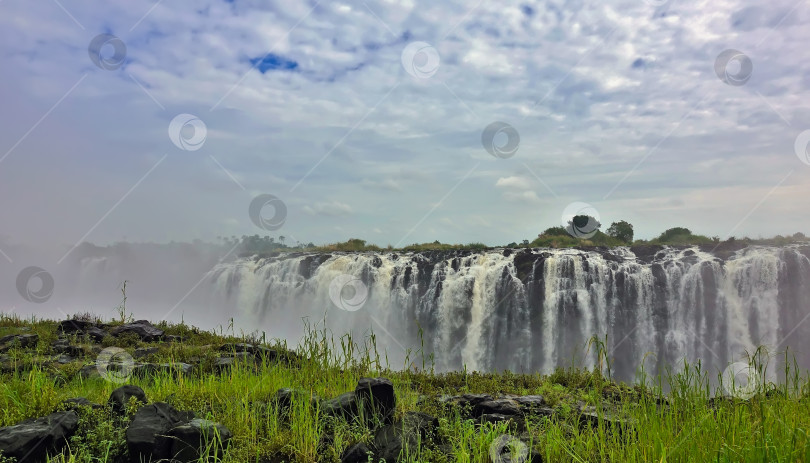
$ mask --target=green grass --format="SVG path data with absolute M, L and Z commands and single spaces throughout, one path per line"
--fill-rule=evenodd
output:
M 348 336 L 336 339 L 326 331 L 309 328 L 297 351 L 303 358 L 300 367 L 289 368 L 281 364 L 262 364 L 258 373 L 240 366 L 221 376 L 207 373 L 176 379 L 165 376 L 128 381 L 145 389 L 150 402 L 163 401 L 226 425 L 235 435 L 222 463 L 246 463 L 268 458 L 290 462 L 338 461 L 343 450 L 357 441 L 370 442 L 374 434 L 360 424 L 323 417 L 303 400 L 294 402 L 289 418 L 281 417 L 270 400 L 276 389 L 295 386 L 327 399 L 353 389 L 361 376 L 386 376 L 393 381 L 397 395 L 397 415 L 414 410 L 438 416 L 441 433 L 453 451 L 449 458 L 431 448 L 412 449 L 404 461 L 443 462 L 489 462 L 488 447 L 498 436 L 511 432 L 505 424 L 483 426 L 462 418 L 458 410 L 446 407 L 435 400 L 418 400 L 435 394 L 488 393 L 497 396 L 504 394 L 542 394 L 558 412 L 551 418 L 531 418 L 524 424 L 545 461 L 676 462 L 684 461 L 729 462 L 751 461 L 786 462 L 810 461 L 807 431 L 810 426 L 810 382 L 794 366 L 780 373 L 780 385 L 770 384 L 748 401 L 727 400 L 714 407 L 708 401 L 714 391 L 709 385 L 709 374 L 695 365 L 644 381 L 645 386 L 618 384 L 608 379 L 610 360 L 601 341 L 593 338 L 587 347 L 598 349 L 603 368 L 591 371 L 570 367 L 545 376 L 537 374 L 454 372 L 436 375 L 424 362 L 406 362 L 408 369 L 385 365 L 373 335 L 359 341 Z M 35 352 L 13 349 L 7 353 L 13 361 L 30 366 L 20 373 L 0 375 L 0 427 L 51 413 L 63 399 L 82 396 L 102 405 L 118 385 L 101 379 L 82 380 L 74 375 L 81 365 L 50 366 L 43 361 L 56 337 L 55 321 L 0 316 L 0 335 L 29 331 L 41 336 Z M 106 411 L 81 411 L 80 429 L 65 452 L 51 462 L 112 462 L 125 451 L 123 428 L 134 409 L 119 422 Z M 256 336 L 235 335 L 233 331 L 206 332 L 185 325 L 160 324 L 167 334 L 187 336 L 183 344 L 145 344 L 131 337 L 117 344 L 131 352 L 138 347 L 158 345 L 161 351 L 143 360 L 158 362 L 200 361 L 204 365 L 213 360 L 220 343 L 257 340 Z M 578 426 L 577 405 L 586 404 L 627 416 L 636 423 L 630 429 L 614 427 L 604 420 L 595 428 Z M 334 432 L 334 439 L 326 445 L 318 445 L 327 428 Z M 660 406 L 657 399 L 666 387 L 670 406 Z M 271 342 L 267 345 L 285 349 L 284 343 Z M 90 354 L 93 346 L 86 343 L 85 350 Z M 84 360 L 93 363 L 92 354 Z

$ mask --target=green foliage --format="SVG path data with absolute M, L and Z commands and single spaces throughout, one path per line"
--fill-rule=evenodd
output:
M 633 237 L 634 233 L 632 224 L 622 220 L 611 224 L 607 231 L 607 235 L 608 235 L 621 241 L 624 243 L 628 244 L 633 242 Z
M 342 451 L 355 442 L 372 443 L 373 431 L 358 423 L 323 417 L 309 403 L 309 396 L 294 397 L 290 413 L 282 415 L 268 398 L 280 387 L 293 387 L 328 398 L 353 389 L 361 376 L 386 376 L 393 381 L 397 397 L 397 416 L 413 410 L 438 416 L 447 454 L 424 443 L 408 450 L 409 462 L 487 462 L 490 443 L 500 434 L 512 434 L 506 423 L 482 425 L 463 418 L 458 409 L 435 400 L 438 394 L 489 393 L 498 398 L 506 394 L 540 394 L 556 412 L 553 416 L 526 418 L 524 437 L 540 447 L 544 461 L 653 461 L 658 462 L 809 461 L 810 439 L 804 430 L 810 426 L 810 381 L 785 354 L 783 383 L 763 385 L 761 392 L 747 401 L 733 400 L 709 402 L 708 372 L 689 364 L 633 387 L 615 382 L 609 377 L 613 362 L 606 338 L 591 337 L 588 347 L 597 359 L 597 368 L 560 367 L 549 375 L 504 372 L 498 373 L 458 371 L 436 374 L 429 368 L 403 370 L 381 363 L 373 334 L 358 341 L 348 335 L 337 340 L 326 330 L 308 329 L 296 352 L 304 359 L 295 367 L 265 361 L 254 370 L 247 363 L 218 376 L 206 367 L 181 380 L 159 375 L 148 380 L 132 378 L 130 382 L 143 388 L 151 402 L 164 401 L 202 417 L 223 423 L 235 436 L 220 463 L 241 463 L 250 461 L 339 462 Z M 66 397 L 85 397 L 95 403 L 105 403 L 116 383 L 70 377 L 64 384 L 54 380 L 44 357 L 20 356 L 33 365 L 26 373 L 0 374 L 0 427 L 53 412 Z M 137 405 L 131 404 L 127 416 L 118 419 L 107 410 L 80 409 L 79 430 L 61 455 L 52 456 L 51 463 L 112 463 L 127 458 L 124 438 L 127 421 Z M 261 339 L 255 334 L 225 335 L 167 322 L 164 330 L 187 337 L 183 343 L 160 343 L 156 362 L 189 361 L 194 358 L 215 358 L 218 344 Z M 627 433 L 603 418 L 596 427 L 582 426 L 578 410 L 583 403 L 594 406 L 603 413 L 613 410 L 633 423 L 633 432 Z M 43 336 L 56 329 L 56 322 L 44 320 L 23 322 L 17 317 L 0 315 L 0 329 L 19 331 L 23 326 Z M 757 349 L 748 360 L 764 378 L 766 350 Z M 666 389 L 670 406 L 662 407 L 658 402 Z M 281 349 L 283 344 L 277 341 L 267 346 Z M 20 357 L 19 348 L 8 352 Z

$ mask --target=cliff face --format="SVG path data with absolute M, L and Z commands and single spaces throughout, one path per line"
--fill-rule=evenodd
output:
M 745 360 L 744 353 L 764 344 L 774 351 L 790 346 L 803 364 L 810 345 L 810 322 L 802 322 L 810 310 L 810 246 L 767 247 L 761 246 L 715 250 L 710 248 L 645 246 L 641 247 L 587 250 L 573 249 L 539 249 L 405 253 L 302 254 L 247 258 L 218 265 L 204 278 L 211 304 L 226 312 L 247 316 L 270 335 L 285 336 L 282 320 L 310 316 L 339 332 L 367 333 L 372 328 L 385 348 L 402 351 L 421 348 L 419 333 L 421 327 L 425 356 L 433 352 L 438 370 L 467 368 L 476 370 L 551 371 L 557 366 L 579 365 L 592 366 L 598 361 L 595 349 L 585 353 L 590 336 L 608 337 L 607 348 L 619 378 L 632 378 L 639 365 L 654 373 L 660 367 L 701 359 L 704 367 L 722 369 L 730 362 Z

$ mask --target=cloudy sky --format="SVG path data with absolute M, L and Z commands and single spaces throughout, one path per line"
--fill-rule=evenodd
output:
M 317 244 L 360 237 L 381 245 L 432 241 L 501 244 L 533 237 L 548 226 L 559 225 L 563 211 L 574 201 L 592 204 L 605 224 L 624 218 L 635 225 L 637 237 L 651 238 L 670 226 L 685 226 L 708 235 L 768 236 L 809 230 L 810 160 L 795 142 L 810 124 L 810 50 L 806 46 L 810 5 L 792 0 L 775 0 L 765 8 L 741 1 L 636 0 L 614 1 L 278 1 L 236 0 L 89 2 L 76 0 L 0 1 L 0 235 L 5 243 L 47 243 L 71 246 L 78 242 L 213 240 L 219 235 L 274 234 Z M 273 194 L 285 207 L 261 207 L 265 230 L 248 214 L 252 199 Z

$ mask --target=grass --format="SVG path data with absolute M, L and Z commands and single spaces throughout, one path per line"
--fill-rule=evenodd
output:
M 411 448 L 403 462 L 490 462 L 489 447 L 500 435 L 517 432 L 503 423 L 482 425 L 463 419 L 461 412 L 430 398 L 438 394 L 487 393 L 497 396 L 505 394 L 541 394 L 557 412 L 553 417 L 532 418 L 523 423 L 534 446 L 547 462 L 678 462 L 682 461 L 731 462 L 750 461 L 787 462 L 810 461 L 807 430 L 810 425 L 810 380 L 788 361 L 778 384 L 768 383 L 751 399 L 711 401 L 710 375 L 695 364 L 651 378 L 632 386 L 609 380 L 610 360 L 602 340 L 592 338 L 587 347 L 598 350 L 602 369 L 559 368 L 553 374 L 481 373 L 463 371 L 438 374 L 422 361 L 421 368 L 407 361 L 408 368 L 390 367 L 380 360 L 373 334 L 361 341 L 344 335 L 336 340 L 328 331 L 310 328 L 297 349 L 302 364 L 293 368 L 277 363 L 263 363 L 257 372 L 243 365 L 219 376 L 205 370 L 201 373 L 176 379 L 164 375 L 128 381 L 145 389 L 149 402 L 167 401 L 179 409 L 196 411 L 197 416 L 224 423 L 235 435 L 221 462 L 240 463 L 263 461 L 337 462 L 345 449 L 357 441 L 371 442 L 373 433 L 360 424 L 324 417 L 305 400 L 294 400 L 289 416 L 281 416 L 270 399 L 278 388 L 295 387 L 327 399 L 353 389 L 361 376 L 385 376 L 393 381 L 397 395 L 397 415 L 417 410 L 439 417 L 440 431 L 452 453 L 449 457 L 431 448 Z M 53 365 L 46 362 L 52 341 L 57 338 L 55 321 L 0 316 L 0 335 L 24 332 L 41 336 L 35 350 L 12 349 L 8 353 L 11 362 L 28 367 L 0 377 L 0 427 L 53 412 L 63 399 L 82 396 L 102 405 L 118 385 L 101 379 L 83 380 L 75 376 L 81 364 Z M 80 412 L 80 429 L 62 455 L 51 458 L 51 462 L 113 462 L 125 452 L 124 426 L 136 409 L 133 405 L 126 417 L 115 419 L 105 410 Z M 258 336 L 200 330 L 183 324 L 166 324 L 158 324 L 167 334 L 185 336 L 183 343 L 144 343 L 132 337 L 107 344 L 121 346 L 131 353 L 136 347 L 159 346 L 159 352 L 140 360 L 159 362 L 193 362 L 210 365 L 221 343 L 262 340 Z M 628 429 L 601 419 L 596 427 L 581 427 L 576 409 L 583 404 L 595 406 L 603 416 L 618 414 L 636 423 Z M 668 405 L 661 405 L 662 390 L 668 390 Z M 328 429 L 335 438 L 322 443 Z M 271 342 L 270 347 L 287 348 L 283 343 Z M 89 355 L 94 345 L 81 344 Z M 763 358 L 763 351 L 756 351 L 752 358 Z M 763 362 L 753 363 L 759 368 L 768 368 Z

